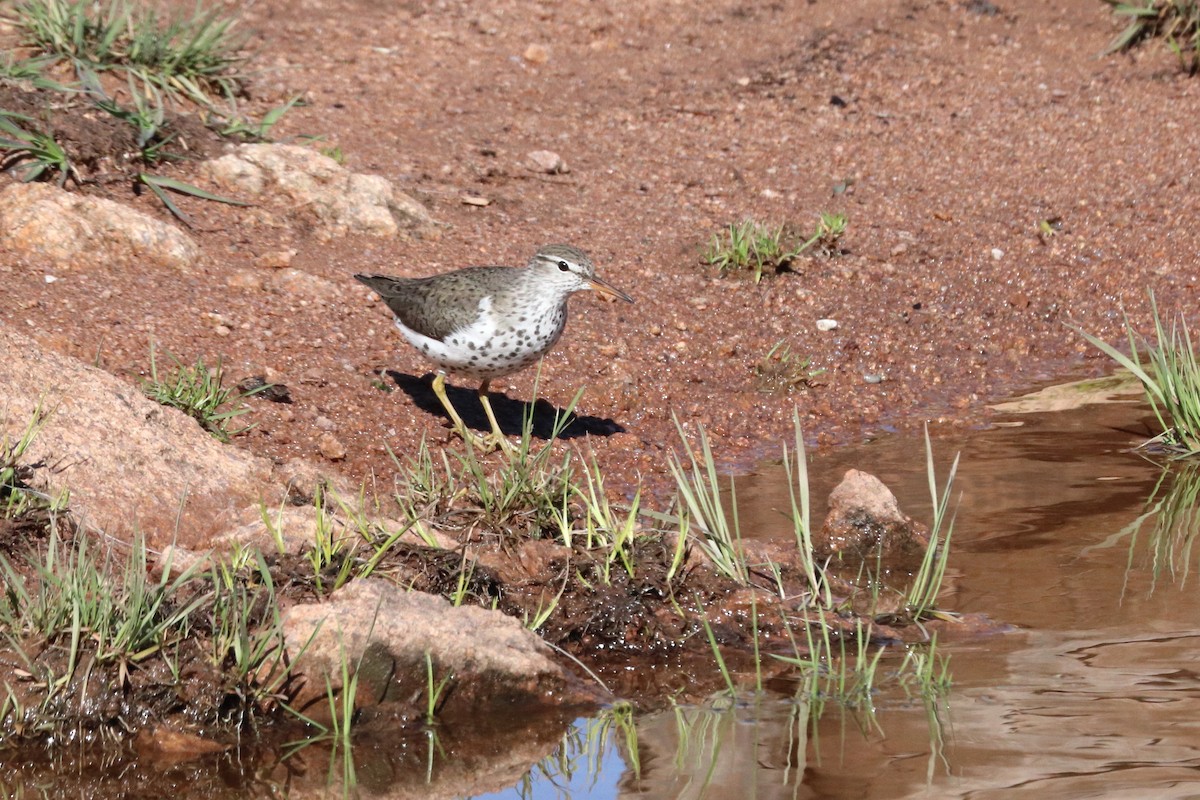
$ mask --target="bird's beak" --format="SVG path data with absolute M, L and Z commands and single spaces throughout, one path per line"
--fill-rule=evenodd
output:
M 598 277 L 592 277 L 589 281 L 589 287 L 603 295 L 611 298 L 623 300 L 629 303 L 634 303 L 633 298 L 624 292 L 618 289 L 606 281 Z

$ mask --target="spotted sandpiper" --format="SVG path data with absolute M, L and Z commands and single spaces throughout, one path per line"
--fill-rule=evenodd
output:
M 439 369 L 431 387 L 463 439 L 485 450 L 497 446 L 507 450 L 511 447 L 500 428 L 487 397 L 490 381 L 531 366 L 555 345 L 566 326 L 568 298 L 577 291 L 591 290 L 632 303 L 632 298 L 599 277 L 587 254 L 566 243 L 541 246 L 524 268 L 501 266 L 479 266 L 422 278 L 407 278 L 359 274 L 353 276 L 379 294 L 395 316 L 395 323 L 407 341 Z M 493 432 L 482 439 L 470 433 L 445 393 L 446 372 L 482 382 L 477 393 Z

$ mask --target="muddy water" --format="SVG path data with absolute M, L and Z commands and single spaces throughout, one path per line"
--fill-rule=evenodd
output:
M 1146 428 L 1145 410 L 1129 404 L 1101 404 L 1072 411 L 1021 415 L 1011 425 L 934 443 L 941 475 L 957 450 L 962 458 L 956 485 L 961 492 L 949 579 L 942 607 L 987 614 L 1017 627 L 1005 634 L 945 641 L 955 684 L 932 722 L 924 706 L 883 694 L 876 709 L 877 728 L 854 715 L 827 710 L 811 730 L 807 707 L 780 697 L 741 704 L 732 709 L 692 708 L 643 717 L 638 724 L 641 776 L 635 778 L 619 746 L 611 746 L 592 786 L 565 793 L 577 797 L 616 796 L 746 798 L 842 798 L 959 797 L 981 798 L 1200 797 L 1200 552 L 1187 552 L 1188 525 L 1156 536 L 1152 514 L 1136 534 L 1128 527 L 1154 502 L 1171 495 L 1172 479 L 1159 483 L 1162 471 L 1128 450 Z M 894 437 L 817 459 L 813 468 L 814 496 L 823 497 L 849 466 L 873 471 L 895 490 L 905 510 L 928 520 L 929 497 L 921 442 Z M 744 534 L 790 537 L 773 510 L 788 502 L 782 470 L 767 467 L 738 487 Z M 547 780 L 533 796 L 555 796 Z

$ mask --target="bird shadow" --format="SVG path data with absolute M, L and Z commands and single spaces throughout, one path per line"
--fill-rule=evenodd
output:
M 510 398 L 499 392 L 489 392 L 488 397 L 500 429 L 507 436 L 522 436 L 527 416 L 532 420 L 531 435 L 536 439 L 549 440 L 555 433 L 555 423 L 565 411 L 542 398 L 529 402 Z M 434 374 L 428 373 L 420 378 L 388 369 L 384 374 L 422 410 L 449 420 L 448 416 L 431 388 Z M 491 427 L 478 396 L 477 390 L 455 386 L 447 383 L 445 388 L 448 399 L 462 418 L 465 425 L 474 430 L 490 433 Z M 605 437 L 625 432 L 625 428 L 613 420 L 573 412 L 557 434 L 558 439 L 571 439 L 588 435 Z

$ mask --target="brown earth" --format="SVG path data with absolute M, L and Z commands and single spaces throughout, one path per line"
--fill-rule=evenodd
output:
M 417 276 L 477 263 L 522 263 L 542 242 L 569 241 L 589 250 L 603 275 L 637 299 L 631 307 L 576 297 L 567 335 L 543 366 L 539 394 L 562 407 L 580 386 L 588 441 L 616 491 L 664 475 L 675 413 L 685 426 L 706 425 L 719 458 L 736 467 L 774 453 L 797 406 L 808 431 L 827 444 L 936 418 L 970 426 L 987 422 L 986 403 L 1050 378 L 1109 366 L 1063 324 L 1070 320 L 1111 339 L 1118 338 L 1122 307 L 1144 322 L 1150 288 L 1168 312 L 1197 308 L 1197 84 L 1158 43 L 1123 56 L 1099 56 L 1119 27 L 1101 2 L 857 2 L 753 3 L 680 1 L 495 3 L 273 0 L 248 6 L 244 20 L 257 50 L 247 109 L 259 114 L 303 90 L 309 105 L 290 111 L 272 133 L 277 138 L 322 137 L 316 146 L 340 148 L 351 171 L 377 173 L 426 202 L 446 228 L 437 240 L 352 236 L 323 242 L 300 220 L 284 226 L 252 210 L 181 198 L 209 261 L 195 274 L 161 274 L 126 268 L 60 269 L 46 282 L 47 265 L 0 253 L 0 322 L 133 381 L 148 370 L 150 338 L 186 362 L 221 357 L 235 376 L 269 372 L 291 389 L 291 406 L 253 400 L 256 428 L 235 444 L 276 459 L 322 458 L 319 442 L 332 433 L 348 454 L 333 467 L 356 480 L 395 472 L 387 451 L 411 453 L 422 436 L 445 440 L 444 420 L 422 377 L 429 369 L 399 338 L 378 303 L 350 277 L 359 270 Z M 743 217 L 810 228 L 822 210 L 848 214 L 843 256 L 810 260 L 759 284 L 717 276 L 697 255 L 714 231 Z M 760 393 L 754 367 L 779 340 L 823 372 L 812 387 Z M 266 291 L 245 272 L 268 275 L 283 263 L 334 283 L 335 292 Z M 506 428 L 516 429 L 536 377 L 531 371 L 513 377 L 494 404 Z M 170 220 L 152 197 L 134 197 L 123 180 L 102 180 L 81 190 L 107 194 Z M 525 165 L 534 150 L 553 150 L 570 165 L 567 174 L 539 174 Z M 466 384 L 452 395 L 473 423 L 483 420 Z M 203 184 L 192 163 L 160 171 Z M 820 318 L 837 319 L 836 330 L 817 332 Z M 93 171 L 119 173 L 97 157 Z

